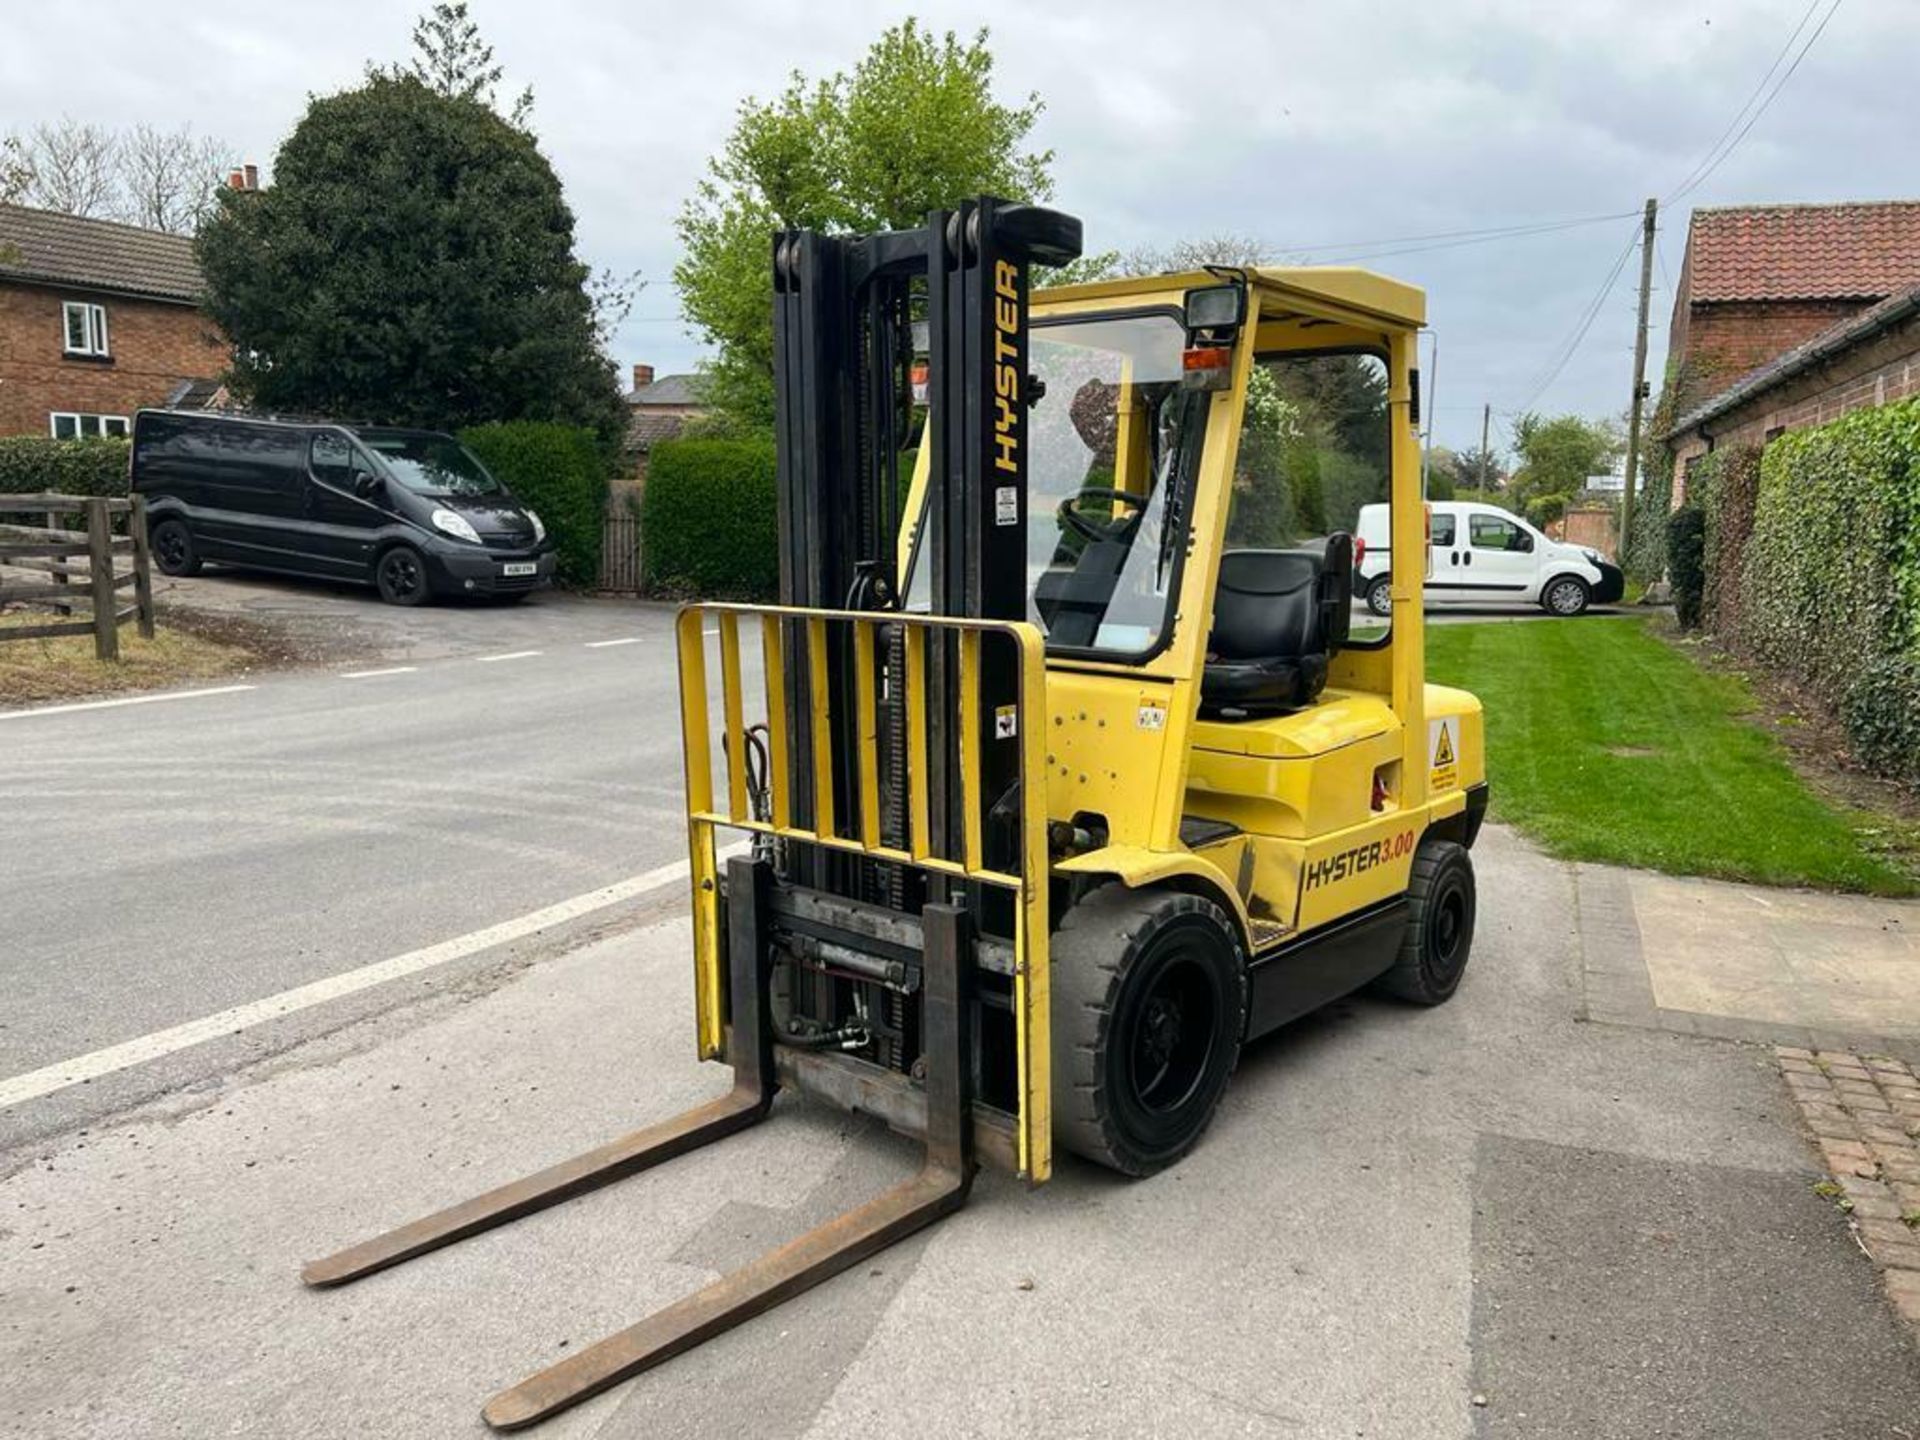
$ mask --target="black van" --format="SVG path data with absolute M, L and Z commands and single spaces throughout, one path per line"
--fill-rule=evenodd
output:
M 150 545 L 157 568 L 169 575 L 195 574 L 203 561 L 369 584 L 390 604 L 415 605 L 434 595 L 518 598 L 551 582 L 555 560 L 543 524 L 451 436 L 433 431 L 288 422 L 178 411 L 141 410 L 133 428 L 132 489 L 148 499 Z

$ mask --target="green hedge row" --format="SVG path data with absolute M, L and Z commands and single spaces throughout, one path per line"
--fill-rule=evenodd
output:
M 1701 627 L 1707 578 L 1705 566 L 1707 521 L 1702 506 L 1689 502 L 1672 511 L 1665 519 L 1666 550 L 1677 622 L 1683 630 L 1695 630 Z
M 116 437 L 79 440 L 58 440 L 42 437 L 0 437 L 0 494 L 51 493 L 78 495 L 125 496 L 128 492 L 131 441 Z
M 766 439 L 683 439 L 658 443 L 650 453 L 641 511 L 646 575 L 650 588 L 674 594 L 766 600 L 777 597 L 779 580 L 775 448 Z
M 591 429 L 554 422 L 515 421 L 487 423 L 462 430 L 457 437 L 519 498 L 538 513 L 555 546 L 558 580 L 571 586 L 593 586 L 599 580 L 608 485 L 606 464 Z
M 1920 399 L 1851 414 L 1824 426 L 1790 432 L 1764 448 L 1719 451 L 1695 468 L 1682 514 L 1699 507 L 1702 555 L 1699 601 L 1705 623 L 1719 636 L 1769 669 L 1801 682 L 1840 715 L 1860 763 L 1883 773 L 1920 783 Z M 1683 555 L 1667 556 L 1678 605 L 1685 605 Z

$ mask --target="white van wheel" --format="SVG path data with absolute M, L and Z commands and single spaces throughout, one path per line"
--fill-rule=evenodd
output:
M 1382 617 L 1390 617 L 1392 605 L 1390 577 L 1383 575 L 1375 579 L 1369 586 L 1366 593 L 1366 604 L 1372 614 Z
M 1577 576 L 1565 575 L 1556 578 L 1550 582 L 1542 596 L 1542 606 L 1551 614 L 1562 617 L 1578 616 L 1588 608 L 1590 591 L 1586 582 Z

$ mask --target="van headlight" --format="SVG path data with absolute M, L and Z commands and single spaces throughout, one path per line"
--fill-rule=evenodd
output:
M 431 523 L 437 529 L 447 534 L 474 544 L 481 544 L 480 537 L 472 525 L 464 516 L 445 508 L 435 508 L 430 517 Z
M 1597 566 L 1602 566 L 1609 563 L 1601 553 L 1591 548 L 1583 548 L 1581 552 L 1589 562 Z
M 546 528 L 537 513 L 529 509 L 524 509 L 523 513 L 533 526 L 535 544 L 543 543 L 547 535 Z

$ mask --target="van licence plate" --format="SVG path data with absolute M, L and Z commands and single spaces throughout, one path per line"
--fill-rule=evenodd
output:
M 537 574 L 537 562 L 509 562 L 502 565 L 502 574 L 506 577 L 516 577 L 531 576 Z

